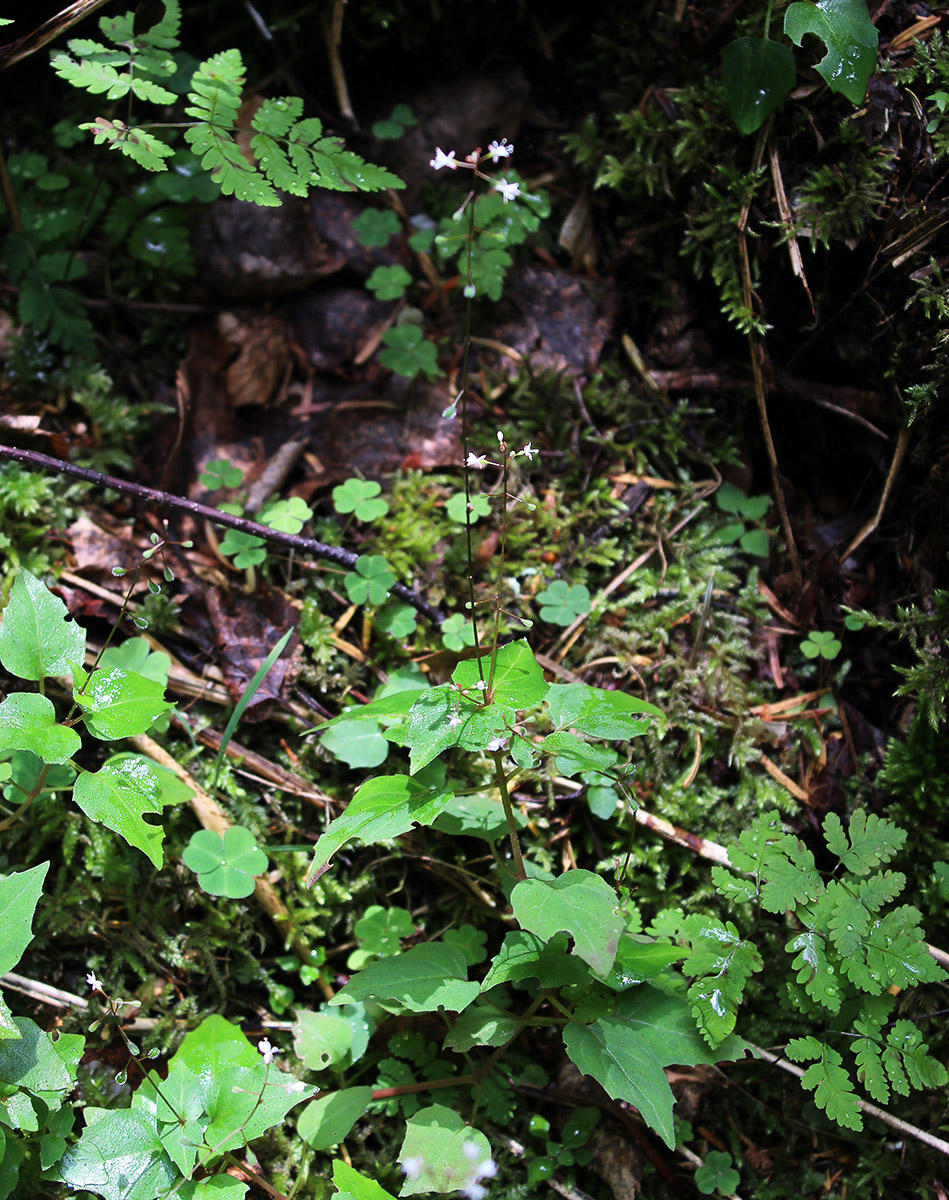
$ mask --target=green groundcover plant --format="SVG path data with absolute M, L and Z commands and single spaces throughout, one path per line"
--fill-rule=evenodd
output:
M 875 1101 L 946 1084 L 947 1075 L 912 1021 L 893 1018 L 893 992 L 947 978 L 923 940 L 919 910 L 895 903 L 907 880 L 888 866 L 906 838 L 892 822 L 857 809 L 846 827 L 834 813 L 824 821 L 820 858 L 770 812 L 755 820 L 711 877 L 732 921 L 693 911 L 644 930 L 627 861 L 605 872 L 573 867 L 553 876 L 524 852 L 532 833 L 513 798 L 520 785 L 566 778 L 600 791 L 600 811 L 622 822 L 637 807 L 630 788 L 633 746 L 663 711 L 636 696 L 579 682 L 549 682 L 527 638 L 509 636 L 503 602 L 504 547 L 515 473 L 535 448 L 512 449 L 499 432 L 495 458 L 469 450 L 465 379 L 445 418 L 461 409 L 465 451 L 464 519 L 470 572 L 472 521 L 495 510 L 500 534 L 498 576 L 484 617 L 471 590 L 466 622 L 451 633 L 473 651 L 442 684 L 410 678 L 319 727 L 320 737 L 361 766 L 381 765 L 391 744 L 407 752 L 407 769 L 366 778 L 316 842 L 306 882 L 320 880 L 347 846 L 391 844 L 420 827 L 483 840 L 494 864 L 479 883 L 506 930 L 493 942 L 468 925 L 402 949 L 412 925 L 407 910 L 368 911 L 357 924 L 360 944 L 348 980 L 317 1012 L 297 1011 L 292 1040 L 299 1067 L 332 1081 L 319 1089 L 275 1067 L 275 1047 L 265 1038 L 254 1048 L 237 1026 L 214 1014 L 186 1033 L 161 1076 L 121 1028 L 129 1005 L 108 995 L 92 971 L 86 980 L 144 1075 L 126 1108 L 98 1107 L 73 1099 L 83 1035 L 52 1036 L 0 1003 L 0 1198 L 34 1196 L 58 1183 L 112 1200 L 240 1200 L 255 1168 L 248 1144 L 295 1115 L 297 1136 L 318 1152 L 330 1153 L 367 1116 L 383 1113 L 397 1121 L 402 1195 L 455 1192 L 480 1200 L 499 1168 L 476 1111 L 482 1096 L 506 1097 L 505 1057 L 522 1037 L 551 1044 L 616 1100 L 628 1103 L 670 1149 L 675 1147 L 674 1097 L 665 1068 L 740 1061 L 754 1051 L 736 1030 L 745 991 L 780 928 L 775 959 L 786 967 L 775 982 L 792 1006 L 801 1033 L 784 1048 L 827 1116 L 853 1131 L 863 1127 L 858 1085 Z M 164 699 L 164 679 L 133 652 L 86 661 L 86 633 L 39 577 L 21 569 L 0 623 L 0 666 L 23 685 L 0 701 L 0 780 L 18 803 L 4 824 L 29 820 L 31 807 L 52 789 L 162 870 L 167 868 L 162 815 L 182 797 L 143 756 L 107 752 L 128 738 L 158 731 L 173 706 Z M 297 192 L 318 177 L 356 186 L 384 186 L 385 180 L 330 146 L 294 103 L 269 102 L 253 120 L 260 166 L 249 172 L 232 147 L 240 64 L 228 52 L 202 65 L 192 78 L 190 141 L 227 191 L 266 204 L 275 188 Z M 467 216 L 459 263 L 467 303 L 496 291 L 506 266 L 481 240 L 523 194 L 516 176 L 493 180 L 483 169 L 514 152 L 504 139 L 464 158 L 436 149 L 433 169 L 467 170 L 490 185 L 480 209 L 472 191 L 452 220 L 452 246 Z M 61 57 L 56 70 L 92 90 L 165 104 L 162 36 L 174 41 L 176 30 L 162 20 L 145 50 L 125 26 L 104 30 L 118 50 L 91 43 Z M 223 836 L 198 834 L 182 856 L 209 894 L 247 896 L 268 858 L 249 831 L 234 827 Z M 48 865 L 27 863 L 0 880 L 0 971 L 13 970 L 29 943 Z M 373 1088 L 362 1077 L 372 1034 L 386 1016 L 436 1015 L 445 1030 L 434 1049 L 413 1033 L 392 1039 L 384 1068 L 396 1082 Z M 167 156 L 155 134 L 100 119 L 95 137 L 155 171 Z M 352 604 L 382 605 L 395 578 L 383 556 L 366 555 L 343 582 Z M 541 621 L 566 626 L 592 610 L 587 588 L 558 579 L 539 597 Z M 328 1160 L 339 1196 L 380 1200 L 389 1194 L 341 1156 Z M 352 479 L 333 494 L 337 510 L 365 521 L 380 513 L 375 487 Z M 581 1162 L 592 1123 L 578 1115 L 574 1127 L 544 1144 L 549 1162 Z M 702 1191 L 736 1187 L 736 1173 L 722 1155 L 711 1157 L 695 1180 Z M 406 326 L 388 348 L 429 372 L 421 332 Z M 483 498 L 474 494 L 472 479 L 496 470 L 498 486 Z M 234 484 L 226 463 L 218 463 L 204 482 L 213 488 Z M 763 513 L 735 507 L 743 522 Z M 287 509 L 280 522 L 308 519 Z M 486 254 L 474 270 L 476 241 Z

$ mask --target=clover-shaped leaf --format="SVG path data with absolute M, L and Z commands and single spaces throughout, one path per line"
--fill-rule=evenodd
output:
M 549 623 L 568 626 L 577 618 L 591 611 L 591 598 L 589 590 L 583 585 L 568 585 L 564 580 L 557 580 L 547 589 L 537 595 L 536 599 L 541 606 L 540 613 L 541 619 Z
M 388 503 L 379 497 L 382 488 L 378 482 L 351 478 L 333 489 L 332 496 L 334 508 L 340 515 L 353 513 L 358 520 L 369 521 L 384 516 L 388 511 Z
M 812 631 L 801 644 L 801 649 L 804 655 L 809 659 L 823 658 L 827 660 L 834 660 L 840 651 L 841 643 L 830 631 Z
M 470 619 L 461 613 L 448 616 L 441 625 L 442 643 L 448 649 L 458 652 L 475 644 L 474 634 Z
M 378 300 L 385 301 L 397 300 L 401 297 L 412 280 L 411 275 L 402 265 L 396 264 L 389 266 L 379 266 L 375 268 L 366 281 L 366 288 L 373 292 Z
M 354 927 L 354 934 L 362 950 L 370 954 L 383 957 L 400 954 L 401 950 L 401 939 L 411 937 L 415 932 L 415 926 L 409 911 L 398 906 L 387 909 L 379 905 L 370 905 Z
M 395 577 L 382 555 L 361 556 L 356 560 L 355 571 L 345 575 L 344 584 L 350 601 L 355 604 L 370 603 L 377 605 L 382 603 L 387 598 L 390 586 L 395 582 Z
M 477 965 L 486 960 L 488 956 L 486 949 L 487 937 L 486 933 L 469 924 L 464 924 L 456 929 L 445 930 L 444 941 L 450 945 L 456 946 L 463 954 L 469 966 Z
M 199 478 L 203 487 L 213 490 L 224 488 L 232 488 L 238 486 L 242 479 L 242 472 L 225 458 L 207 463 Z
M 372 132 L 375 137 L 382 139 L 396 139 L 402 136 L 408 127 L 416 125 L 418 121 L 408 104 L 400 103 L 395 105 L 389 117 L 375 123 L 372 127 Z
M 257 536 L 233 529 L 228 529 L 224 538 L 219 544 L 219 549 L 222 554 L 233 558 L 235 567 L 243 569 L 258 565 L 266 559 L 265 541 Z
M 450 520 L 461 525 L 466 524 L 466 500 L 464 492 L 457 492 L 448 499 L 445 506 L 445 510 Z M 471 495 L 471 523 L 475 524 L 481 516 L 489 516 L 491 511 L 489 499 L 484 495 L 479 493 Z
M 433 378 L 439 375 L 436 346 L 425 339 L 421 329 L 416 324 L 407 324 L 387 330 L 382 339 L 386 347 L 379 352 L 379 360 L 381 364 L 398 374 L 411 379 L 422 373 Z
M 725 1195 L 731 1195 L 738 1186 L 740 1179 L 739 1172 L 733 1168 L 731 1155 L 726 1152 L 710 1151 L 706 1156 L 704 1164 L 697 1169 L 695 1176 L 696 1187 L 702 1194 L 711 1195 L 717 1190 Z
M 376 619 L 376 623 L 383 632 L 394 638 L 399 639 L 408 637 L 415 631 L 417 623 L 414 610 L 408 604 L 395 604 L 386 606 Z
M 399 220 L 395 213 L 390 210 L 367 208 L 353 221 L 352 227 L 362 245 L 369 247 L 382 247 L 399 231 L 400 225 Z
M 182 856 L 183 864 L 197 874 L 199 886 L 207 894 L 238 899 L 248 896 L 254 891 L 254 876 L 261 874 L 267 867 L 267 855 L 259 848 L 252 831 L 240 826 L 230 826 L 223 835 L 207 830 L 200 830 L 193 835 Z
M 313 516 L 313 512 L 300 497 L 292 497 L 288 499 L 277 501 L 267 506 L 260 516 L 261 523 L 265 524 L 274 530 L 291 534 L 298 534 L 305 524 Z

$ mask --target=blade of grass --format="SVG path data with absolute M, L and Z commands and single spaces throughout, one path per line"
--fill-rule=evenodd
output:
M 221 764 L 230 740 L 234 733 L 244 712 L 258 689 L 290 639 L 294 631 L 290 629 L 283 635 L 264 660 L 250 681 L 235 708 L 224 730 L 215 763 L 210 791 L 215 791 Z

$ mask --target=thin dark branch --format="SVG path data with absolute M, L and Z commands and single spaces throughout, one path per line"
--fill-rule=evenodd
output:
M 50 471 L 69 476 L 122 493 L 138 497 L 157 507 L 186 512 L 197 518 L 263 538 L 269 542 L 289 547 L 299 552 L 353 569 L 358 559 L 357 555 L 342 548 L 330 546 L 314 539 L 277 531 L 251 520 L 235 516 L 176 495 L 102 474 L 94 470 L 77 466 L 38 452 L 0 445 L 0 458 L 19 462 L 32 469 Z M 392 585 L 391 591 L 437 625 L 442 623 L 444 615 L 411 589 L 398 582 Z

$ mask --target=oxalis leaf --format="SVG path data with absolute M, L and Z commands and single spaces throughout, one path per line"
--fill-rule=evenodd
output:
M 334 820 L 318 841 L 306 880 L 307 887 L 329 868 L 332 857 L 341 846 L 357 836 L 367 845 L 394 838 L 409 831 L 416 824 L 430 826 L 452 798 L 454 793 L 446 789 L 426 788 L 408 776 L 397 775 L 370 779 L 358 789 L 343 814 Z
M 827 54 L 815 67 L 832 91 L 842 94 L 854 104 L 862 103 L 869 78 L 875 69 L 878 34 L 869 16 L 865 0 L 820 0 L 815 4 L 798 0 L 789 6 L 785 15 L 784 33 L 799 46 L 807 33 L 820 37 L 827 47 Z
M 588 1026 L 572 1021 L 563 1031 L 564 1044 L 568 1055 L 580 1071 L 595 1078 L 613 1099 L 623 1099 L 635 1105 L 648 1125 L 659 1133 L 670 1149 L 674 1148 L 675 1138 L 672 1113 L 674 1097 L 663 1068 L 673 1064 L 687 1066 L 741 1059 L 745 1050 L 744 1043 L 734 1035 L 712 1052 L 696 1030 L 685 1000 L 644 984 L 619 996 L 615 1015 L 600 1018 Z
M 589 871 L 574 870 L 553 881 L 526 879 L 516 885 L 511 896 L 512 909 L 521 927 L 547 941 L 558 932 L 567 932 L 574 940 L 574 953 L 586 962 L 597 975 L 605 976 L 613 965 L 620 935 L 625 928 L 625 918 L 619 913 L 617 895 L 603 879 Z
M 267 856 L 259 847 L 252 831 L 240 826 L 230 826 L 223 835 L 205 828 L 193 834 L 182 856 L 183 864 L 197 874 L 199 885 L 206 894 L 234 898 L 248 897 L 254 890 L 255 882 L 254 877 L 263 873 L 267 866 Z

